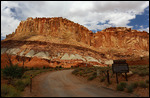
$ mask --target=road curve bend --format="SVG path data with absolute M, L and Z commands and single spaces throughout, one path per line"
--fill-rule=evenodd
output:
M 95 86 L 97 85 L 92 85 L 84 81 L 82 81 L 75 76 L 70 73 L 74 70 L 62 70 L 60 71 L 50 72 L 44 73 L 35 77 L 33 80 L 32 87 L 32 93 L 30 93 L 30 89 L 28 86 L 25 90 L 23 94 L 25 98 L 26 97 L 137 97 L 132 94 L 130 94 L 118 91 L 115 91 L 108 89 L 100 87 Z

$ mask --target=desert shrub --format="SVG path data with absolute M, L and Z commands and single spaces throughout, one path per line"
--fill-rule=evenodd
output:
M 59 66 L 59 68 L 64 68 L 61 66 Z
M 7 66 L 2 70 L 3 74 L 5 77 L 16 78 L 21 78 L 22 74 L 23 76 L 23 72 L 24 72 L 22 67 L 19 67 L 17 64 L 12 66 Z
M 140 81 L 139 84 L 139 86 L 143 88 L 147 88 L 148 86 L 144 81 Z
M 126 88 L 127 84 L 127 83 L 124 82 L 120 82 L 120 85 L 124 88 Z
M 83 73 L 80 71 L 79 74 L 81 77 Z
M 137 88 L 138 84 L 138 82 L 134 82 L 134 83 L 129 84 L 134 88 L 132 89 Z
M 92 71 L 89 67 L 85 72 L 87 73 L 91 73 Z
M 85 70 L 87 68 L 83 67 L 79 67 L 79 70 Z
M 73 72 L 72 70 L 72 74 L 75 74 L 76 75 L 79 71 L 78 67 L 76 70 L 75 68 Z
M 95 76 L 93 76 L 93 75 L 89 77 L 88 80 L 92 80 L 97 77 Z
M 58 70 L 63 68 L 61 65 L 60 66 L 56 66 L 55 69 Z
M 31 85 L 30 84 L 30 78 L 27 78 L 23 80 L 25 86 Z
M 24 71 L 28 71 L 29 69 L 26 65 L 24 68 Z
M 117 84 L 117 90 L 119 91 L 123 91 L 124 89 L 125 87 L 126 89 L 127 83 L 123 82 L 119 83 L 121 84 Z
M 134 92 L 133 91 L 133 87 L 134 88 L 132 84 L 128 85 L 127 85 L 126 89 L 127 87 L 127 92 L 130 93 Z
M 20 97 L 21 96 L 20 92 L 13 87 L 14 86 L 8 85 L 4 84 L 6 85 L 2 85 L 1 88 L 1 97 Z
M 93 74 L 88 78 L 88 80 L 92 80 L 97 77 L 97 73 L 95 72 L 91 73 Z
M 122 85 L 118 84 L 117 85 L 117 90 L 120 91 L 124 91 L 124 87 Z
M 41 68 L 37 67 L 36 66 L 35 70 L 39 70 Z
M 100 82 L 101 82 L 105 81 L 106 77 L 102 76 L 104 77 L 100 77 Z
M 30 83 L 30 78 L 26 78 L 24 79 L 19 79 L 15 80 L 13 84 L 16 89 L 20 91 L 24 91 L 25 87 L 29 85 Z
M 149 71 L 143 70 L 138 73 L 140 77 L 141 76 L 144 76 L 149 75 Z
M 133 74 L 138 74 L 138 71 L 136 70 L 132 70 Z
M 93 72 L 92 74 L 93 76 L 97 76 L 97 72 Z
M 20 79 L 16 81 L 15 86 L 17 89 L 17 90 L 22 91 L 23 91 L 26 86 L 22 80 Z
M 46 69 L 45 65 L 44 67 L 43 65 L 43 69 Z
M 140 76 L 144 76 L 149 75 L 149 65 L 133 65 L 135 66 L 130 66 L 130 69 L 134 74 L 138 74 Z
M 30 70 L 34 70 L 34 67 L 31 67 Z

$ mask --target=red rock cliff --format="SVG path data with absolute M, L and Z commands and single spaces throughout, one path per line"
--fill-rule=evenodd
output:
M 25 21 L 21 21 L 15 32 L 12 34 L 7 36 L 7 38 L 15 39 L 20 40 L 32 40 L 49 41 L 53 41 L 49 39 L 56 39 L 57 41 L 60 40 L 59 42 L 60 44 L 62 40 L 69 41 L 67 42 L 74 40 L 72 41 L 82 42 L 88 44 L 90 44 L 90 42 L 92 31 L 89 30 L 85 27 L 71 21 L 67 19 L 61 17 L 58 17 L 54 18 L 29 18 Z M 37 38 L 33 37 L 36 36 Z
M 57 17 L 55 18 L 29 18 L 25 21 L 21 21 L 15 32 L 9 35 L 7 35 L 7 38 L 3 41 L 7 40 L 11 40 L 36 41 L 42 41 L 46 42 L 57 43 L 75 45 L 83 46 L 98 51 L 103 52 L 108 50 L 110 51 L 117 56 L 120 55 L 130 55 L 134 54 L 139 55 L 149 55 L 149 33 L 148 33 L 144 31 L 143 32 L 135 30 L 131 30 L 131 28 L 121 27 L 111 27 L 103 30 L 96 33 L 94 33 L 83 26 L 61 17 Z M 114 50 L 112 51 L 111 49 L 115 49 L 115 52 Z
M 147 32 L 143 31 L 143 32 L 135 30 L 131 30 L 131 28 L 121 27 L 111 27 L 106 29 L 105 29 L 101 31 L 99 31 L 95 34 L 93 39 L 92 40 L 92 44 L 93 46 L 98 48 L 102 47 L 113 48 L 113 47 L 118 48 L 135 49 L 140 50 L 149 51 L 149 34 Z

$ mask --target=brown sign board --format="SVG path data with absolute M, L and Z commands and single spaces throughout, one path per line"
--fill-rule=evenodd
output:
M 127 62 L 126 64 L 126 60 L 115 60 L 113 61 L 114 63 L 112 65 L 112 69 L 113 73 L 125 73 L 129 72 L 129 68 Z
M 125 73 L 129 72 L 129 68 L 127 63 L 125 64 L 112 64 L 112 67 L 113 73 Z
M 113 64 L 126 64 L 126 60 L 113 60 Z

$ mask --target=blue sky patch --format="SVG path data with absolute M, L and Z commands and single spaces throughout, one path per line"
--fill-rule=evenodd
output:
M 149 6 L 148 6 L 141 15 L 136 15 L 136 18 L 131 20 L 130 19 L 130 23 L 126 25 L 133 26 L 133 29 L 140 29 L 141 27 L 139 26 L 143 26 L 145 28 L 149 27 Z

